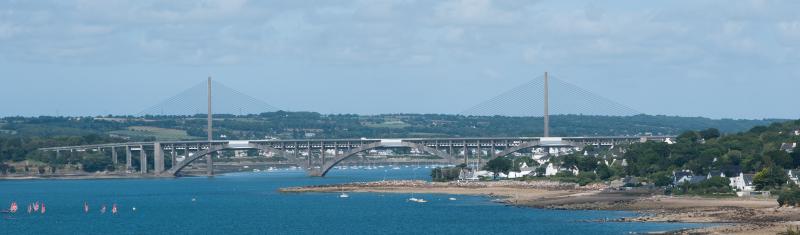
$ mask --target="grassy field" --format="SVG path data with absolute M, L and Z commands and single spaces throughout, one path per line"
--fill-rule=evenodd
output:
M 110 132 L 111 134 L 115 134 L 124 136 L 137 137 L 154 137 L 158 140 L 178 140 L 195 139 L 198 137 L 192 137 L 187 134 L 185 130 L 172 129 L 155 127 L 149 126 L 132 126 L 125 130 L 119 130 Z

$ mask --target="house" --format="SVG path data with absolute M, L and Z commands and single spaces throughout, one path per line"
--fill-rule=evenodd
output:
M 780 145 L 780 150 L 788 153 L 792 153 L 795 148 L 797 147 L 797 143 L 782 143 L 781 147 Z
M 693 175 L 694 174 L 690 171 L 681 171 L 679 172 L 673 172 L 673 185 L 678 185 L 684 182 L 686 182 L 690 181 L 690 180 Z
M 545 171 L 545 176 L 551 176 L 555 175 L 560 172 L 562 172 L 569 171 L 573 173 L 573 175 L 578 175 L 579 173 L 579 169 L 578 171 L 577 167 L 568 168 L 554 165 L 553 163 L 549 163 L 546 168 Z
M 674 172 L 673 173 L 673 185 L 678 185 L 686 183 L 692 184 L 696 184 L 705 181 L 707 178 L 707 176 L 699 175 L 695 175 L 690 171 L 686 170 L 688 171 Z
M 800 174 L 800 170 L 796 169 L 792 169 L 790 170 L 785 170 L 787 175 L 791 181 L 792 181 L 796 184 L 800 184 L 800 180 L 799 182 L 798 179 Z
M 796 136 L 800 136 L 800 129 L 796 130 L 792 133 Z
M 551 158 L 553 158 L 549 155 L 540 155 L 534 154 L 533 159 L 539 163 L 539 165 L 543 165 L 550 161 Z
M 730 178 L 730 184 L 735 190 L 740 191 L 754 191 L 753 180 L 753 178 L 755 174 L 748 174 L 740 173 L 738 176 Z
M 723 171 L 717 170 L 712 170 L 707 174 L 706 178 L 719 177 L 727 178 L 727 177 Z
M 535 172 L 535 168 L 529 167 L 524 161 L 520 167 L 520 171 L 510 171 L 508 175 L 507 174 L 507 178 L 520 178 L 530 174 L 533 172 Z

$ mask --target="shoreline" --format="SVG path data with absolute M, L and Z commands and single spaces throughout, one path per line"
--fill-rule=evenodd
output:
M 779 208 L 775 199 L 712 198 L 687 196 L 663 196 L 656 190 L 611 190 L 602 185 L 576 186 L 578 185 L 548 181 L 532 181 L 528 182 L 516 181 L 466 182 L 436 182 L 398 180 L 394 181 L 380 181 L 282 188 L 277 191 L 284 193 L 341 192 L 442 194 L 495 197 L 494 201 L 513 206 L 562 210 L 614 210 L 636 212 L 638 216 L 615 219 L 607 222 L 650 222 L 673 223 L 712 223 L 717 225 L 694 229 L 671 231 L 670 234 L 773 234 L 784 231 L 789 227 L 800 226 L 800 209 L 792 208 Z

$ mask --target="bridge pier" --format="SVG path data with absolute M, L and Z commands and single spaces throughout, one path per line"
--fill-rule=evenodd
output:
M 163 150 L 161 147 L 161 143 L 159 142 L 155 142 L 154 145 L 154 173 L 157 174 L 161 174 L 164 170 L 164 159 Z
M 307 164 L 308 169 L 312 169 L 312 154 L 311 143 L 309 142 L 307 142 L 307 153 L 308 151 L 307 160 Z
M 325 146 L 324 142 L 320 142 L 320 147 L 321 149 L 320 154 L 321 162 L 321 166 L 324 166 L 325 164 Z
M 465 141 L 463 141 L 464 158 L 464 164 L 468 165 L 469 164 L 468 159 L 468 149 L 467 142 Z
M 476 154 L 477 162 L 477 167 L 480 167 L 481 165 L 481 155 L 482 157 L 481 145 L 480 141 L 477 141 L 477 156 Z M 476 169 L 476 171 L 478 170 L 480 169 Z
M 131 171 L 132 169 L 132 153 L 130 147 L 131 146 L 125 146 L 126 160 L 126 171 Z
M 118 155 L 115 147 L 113 146 L 111 147 L 112 161 L 114 165 L 117 165 L 118 163 Z
M 214 153 L 213 152 L 206 155 L 206 160 L 207 170 L 206 172 L 208 176 L 212 176 L 214 175 L 213 162 L 213 157 Z M 210 143 L 209 146 L 209 150 L 212 149 L 212 145 Z
M 146 153 L 143 145 L 140 145 L 140 173 L 142 174 L 146 174 L 147 172 L 147 155 Z
M 176 148 L 174 144 L 172 145 L 171 146 L 171 153 L 170 151 L 171 159 L 171 166 L 174 166 L 176 163 L 176 151 L 175 147 Z

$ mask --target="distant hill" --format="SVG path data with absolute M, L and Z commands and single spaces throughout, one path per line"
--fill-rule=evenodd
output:
M 286 139 L 321 138 L 354 138 L 431 137 L 504 136 L 541 136 L 543 132 L 543 117 L 470 116 L 437 114 L 393 114 L 371 115 L 336 114 L 328 115 L 311 112 L 291 112 L 279 111 L 252 115 L 215 115 L 215 138 L 242 139 L 280 138 Z M 0 119 L 0 136 L 44 137 L 57 136 L 75 136 L 92 134 L 107 135 L 135 140 L 164 139 L 194 139 L 206 137 L 204 115 L 191 116 L 147 116 L 142 118 L 118 116 L 110 117 L 8 117 Z M 772 119 L 757 120 L 733 119 L 713 119 L 698 117 L 659 116 L 647 115 L 624 116 L 559 115 L 551 116 L 551 136 L 659 135 L 677 135 L 685 131 L 715 128 L 726 134 L 746 131 L 755 126 L 763 126 L 786 120 Z

